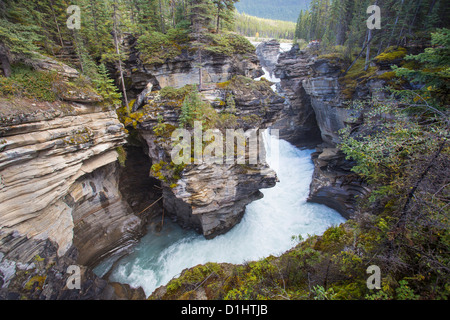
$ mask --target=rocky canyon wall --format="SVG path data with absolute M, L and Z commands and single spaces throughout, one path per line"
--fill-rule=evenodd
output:
M 287 101 L 281 117 L 272 127 L 280 130 L 280 138 L 284 139 L 299 147 L 307 147 L 312 148 L 321 142 L 321 132 L 317 122 L 310 95 L 306 92 L 302 82 L 310 76 L 310 67 L 311 63 L 309 55 L 301 53 L 297 50 L 299 48 L 295 46 L 292 50 L 280 54 L 279 59 L 274 69 L 275 76 L 281 80 L 278 86 L 279 93 L 286 97 Z
M 114 108 L 102 102 L 101 97 L 83 87 L 81 91 L 73 90 L 66 92 L 61 100 L 53 102 L 40 102 L 22 98 L 1 101 L 0 140 L 0 296 L 4 298 L 69 299 L 95 298 L 104 294 L 109 298 L 115 298 L 114 289 L 103 280 L 97 278 L 89 269 L 102 258 L 116 251 L 124 250 L 135 242 L 143 226 L 143 220 L 134 215 L 119 191 L 117 149 L 124 144 L 126 136 L 123 125 L 119 122 Z M 67 268 L 70 264 L 82 266 L 83 290 L 67 290 L 65 281 L 68 277 Z M 60 73 L 61 64 L 47 60 L 45 65 Z M 63 65 L 71 79 L 79 77 L 77 71 Z
M 130 97 L 136 98 L 130 115 L 124 115 L 123 120 L 128 130 L 135 133 L 143 148 L 153 164 L 151 175 L 160 181 L 163 189 L 163 200 L 165 212 L 183 227 L 193 229 L 209 238 L 225 233 L 238 223 L 244 214 L 246 205 L 261 197 L 260 189 L 274 186 L 276 182 L 276 174 L 263 161 L 256 165 L 195 164 L 179 166 L 173 164 L 171 154 L 173 147 L 170 135 L 176 128 L 180 128 L 180 118 L 185 98 L 194 90 L 198 90 L 202 101 L 208 105 L 207 109 L 202 110 L 204 130 L 201 134 L 205 133 L 207 128 L 215 129 L 225 136 L 225 129 L 265 129 L 273 120 L 283 107 L 284 99 L 273 92 L 270 88 L 270 83 L 266 81 L 257 82 L 252 80 L 264 74 L 254 50 L 243 53 L 226 54 L 207 48 L 212 44 L 204 39 L 196 39 L 207 49 L 199 49 L 198 45 L 187 44 L 178 56 L 168 59 L 161 63 L 148 64 L 137 49 L 133 38 L 126 39 L 131 54 L 127 64 L 126 76 L 128 80 Z M 192 128 L 187 128 L 192 135 Z
M 164 204 L 167 213 L 182 226 L 196 230 L 207 238 L 212 238 L 228 231 L 240 221 L 245 211 L 246 205 L 261 197 L 260 189 L 274 187 L 277 179 L 275 172 L 269 168 L 264 159 L 253 165 L 235 163 L 231 164 L 207 163 L 177 166 L 172 163 L 172 146 L 171 133 L 180 126 L 181 105 L 155 91 L 146 95 L 143 108 L 136 113 L 139 120 L 135 129 L 143 143 L 145 150 L 154 165 L 150 173 L 160 180 L 163 188 Z M 208 90 L 201 91 L 200 94 L 213 118 L 219 116 L 221 120 L 215 119 L 217 127 L 209 127 L 213 121 L 205 122 L 202 134 L 209 128 L 225 138 L 227 128 L 245 131 L 252 129 L 257 130 L 266 128 L 274 117 L 283 107 L 284 100 L 270 89 L 270 83 L 263 82 L 259 83 L 245 77 L 237 77 Z M 225 100 L 232 95 L 234 112 L 225 112 L 229 107 Z M 189 135 L 194 135 L 193 128 L 188 128 Z M 159 130 L 163 125 L 164 131 Z M 260 140 L 260 147 L 264 146 Z
M 345 127 L 349 120 L 350 116 L 357 117 L 357 112 L 345 104 L 341 93 L 342 89 L 339 82 L 339 78 L 342 74 L 342 67 L 339 62 L 331 59 L 319 59 L 308 50 L 302 51 L 295 45 L 290 52 L 281 54 L 274 73 L 281 79 L 280 90 L 287 97 L 289 105 L 280 121 L 275 124 L 280 128 L 284 138 L 300 147 L 315 147 L 316 151 L 312 156 L 315 166 L 309 201 L 324 204 L 339 211 L 344 217 L 349 218 L 355 213 L 357 197 L 370 192 L 366 184 L 351 171 L 353 163 L 345 159 L 345 155 L 337 148 L 340 140 L 338 131 Z

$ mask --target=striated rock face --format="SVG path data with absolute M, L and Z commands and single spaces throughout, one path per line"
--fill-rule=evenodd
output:
M 119 191 L 117 163 L 113 163 L 102 167 L 89 174 L 85 175 L 74 184 L 65 198 L 69 205 L 72 205 L 72 214 L 74 226 L 74 236 L 73 243 L 79 252 L 77 263 L 88 266 L 94 266 L 104 258 L 127 249 L 136 243 L 142 230 L 143 222 L 138 216 L 134 215 Z
M 192 164 L 185 166 L 176 166 L 172 164 L 171 152 L 173 147 L 170 136 L 172 130 L 179 127 L 179 118 L 181 111 L 181 106 L 176 104 L 173 100 L 162 98 L 158 92 L 154 92 L 146 97 L 145 105 L 140 113 L 140 121 L 137 127 L 140 136 L 146 145 L 146 150 L 154 165 L 151 173 L 162 181 L 164 201 L 164 207 L 167 213 L 183 227 L 194 229 L 209 239 L 228 231 L 240 221 L 245 211 L 246 205 L 261 197 L 260 189 L 274 187 L 277 180 L 275 172 L 269 168 L 264 159 L 255 165 L 243 164 Z M 226 96 L 232 94 L 234 103 L 234 114 L 226 113 L 227 118 L 236 120 L 229 128 L 239 128 L 243 130 L 264 128 L 268 126 L 276 113 L 283 108 L 284 99 L 273 92 L 270 87 L 270 83 L 262 82 L 256 82 L 248 78 L 236 77 L 227 84 L 218 85 L 216 89 L 202 92 L 204 100 L 213 103 L 210 112 L 219 114 L 231 106 L 226 105 Z M 164 123 L 165 131 L 161 133 L 156 129 Z M 225 133 L 226 126 L 215 131 Z M 189 133 L 193 134 L 192 128 Z
M 57 255 L 58 246 L 48 239 L 44 240 L 32 239 L 14 232 L 0 238 L 0 299 L 13 300 L 31 299 L 36 300 L 91 300 L 95 299 L 112 300 L 132 299 L 139 300 L 146 299 L 143 289 L 133 289 L 126 285 L 114 283 L 109 283 L 105 280 L 98 278 L 91 269 L 78 264 L 77 259 L 78 253 L 76 247 L 71 247 L 65 255 L 61 256 Z M 70 289 L 66 286 L 69 279 L 68 267 L 77 265 L 80 267 L 80 289 Z
M 227 232 L 240 222 L 244 214 L 246 206 L 250 203 L 263 197 L 260 189 L 275 187 L 277 181 L 275 173 L 267 166 L 262 165 L 250 169 L 246 169 L 238 165 L 229 166 L 223 165 L 200 165 L 186 171 L 174 189 L 164 188 L 164 206 L 180 225 L 187 228 L 192 228 L 201 233 L 208 239 Z
M 282 136 L 289 141 L 293 141 L 300 147 L 315 147 L 317 151 L 311 155 L 315 168 L 308 201 L 324 204 L 335 209 L 348 219 L 356 210 L 357 197 L 366 194 L 370 191 L 366 183 L 351 171 L 353 163 L 345 159 L 344 154 L 338 150 L 337 146 L 340 140 L 338 131 L 344 127 L 350 116 L 358 118 L 356 111 L 344 105 L 339 82 L 342 67 L 339 62 L 316 58 L 307 51 L 300 51 L 294 46 L 290 52 L 281 55 L 275 73 L 281 79 L 280 88 L 288 99 L 290 106 L 289 110 L 285 112 L 281 120 L 274 125 L 281 128 Z
M 310 188 L 310 193 L 308 201 L 323 204 L 334 209 L 340 213 L 346 218 L 351 218 L 356 211 L 358 196 L 363 196 L 369 194 L 370 190 L 367 184 L 356 174 L 351 172 L 353 163 L 345 159 L 345 155 L 336 148 L 332 147 L 328 147 L 324 144 L 318 146 L 312 156 L 315 167 L 313 178 Z
M 123 215 L 129 213 L 117 190 L 117 179 L 110 176 L 114 170 L 114 166 L 108 166 L 109 170 L 95 171 L 118 161 L 116 148 L 124 143 L 125 133 L 114 111 L 105 109 L 100 106 L 69 103 L 55 103 L 49 111 L 4 117 L 1 122 L 2 142 L 2 151 L 0 155 L 0 173 L 2 181 L 0 190 L 1 212 L 1 231 L 6 233 L 16 231 L 31 238 L 51 240 L 58 244 L 58 254 L 63 256 L 73 244 L 75 223 L 86 222 L 85 214 L 90 214 L 88 220 L 103 214 L 106 226 L 110 217 L 114 222 L 117 218 L 111 217 L 115 214 Z M 133 221 L 116 221 L 118 229 L 120 224 L 137 224 L 134 216 Z M 87 246 L 88 250 L 95 251 L 92 246 Z M 108 218 L 105 208 L 111 211 Z M 93 251 L 89 256 L 98 254 Z
M 311 98 L 311 105 L 316 116 L 317 123 L 320 129 L 322 140 L 326 143 L 332 145 L 336 145 L 339 141 L 338 131 L 345 127 L 345 122 L 354 114 L 353 110 L 344 106 L 340 97 L 340 90 L 338 80 L 342 68 L 337 64 L 331 62 L 328 60 L 322 59 L 317 60 L 310 64 L 311 73 L 309 77 L 302 80 L 302 84 L 305 91 Z
M 272 75 L 274 71 L 276 65 L 278 61 L 278 58 L 280 54 L 280 43 L 275 39 L 273 39 L 268 41 L 260 43 L 256 48 L 256 53 L 260 60 L 261 66 L 265 68 Z
M 98 102 L 102 99 L 89 89 L 67 92 L 71 97 L 60 96 L 63 101 L 49 102 L 37 102 L 26 99 L 0 100 L 0 297 L 10 299 L 22 298 L 37 299 L 87 299 L 100 298 L 115 299 L 127 293 L 132 296 L 138 292 L 114 287 L 93 275 L 91 269 L 102 257 L 125 250 L 134 243 L 141 232 L 144 222 L 141 218 L 134 215 L 119 191 L 118 153 L 116 149 L 124 144 L 126 135 L 124 127 L 119 121 L 114 108 Z M 82 290 L 67 290 L 66 281 L 69 275 L 66 268 L 70 265 L 81 266 Z M 68 66 L 59 66 L 64 76 L 77 77 Z M 40 68 L 54 70 L 50 61 L 46 60 L 40 64 Z
M 278 89 L 281 95 L 286 96 L 287 102 L 280 118 L 272 127 L 280 130 L 280 138 L 284 139 L 299 147 L 313 147 L 321 142 L 321 133 L 316 120 L 316 116 L 311 101 L 311 97 L 305 90 L 302 81 L 309 78 L 311 71 L 310 67 L 312 64 L 311 57 L 308 53 L 298 50 L 298 46 L 294 46 L 289 52 L 281 53 L 276 67 L 274 71 L 276 77 L 281 79 Z
M 140 54 L 134 47 L 134 39 L 129 38 L 126 42 L 131 52 L 130 58 L 127 64 L 127 74 L 125 75 L 130 89 L 130 97 L 135 97 L 147 87 L 150 82 L 155 89 L 169 87 L 180 88 L 186 85 L 195 84 L 199 84 L 199 55 L 197 50 L 187 49 L 183 49 L 181 54 L 172 59 L 167 60 L 164 64 L 147 64 L 140 59 Z M 230 80 L 233 76 L 240 75 L 252 78 L 260 77 L 264 74 L 258 59 L 255 53 L 238 54 L 229 55 L 203 50 L 201 56 L 202 76 L 202 80 L 205 85 L 223 82 Z

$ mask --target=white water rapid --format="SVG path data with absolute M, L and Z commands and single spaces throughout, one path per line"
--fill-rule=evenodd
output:
M 184 230 L 166 218 L 163 230 L 158 234 L 150 233 L 142 239 L 131 254 L 123 258 L 115 264 L 110 276 L 111 281 L 129 284 L 133 287 L 142 287 L 148 297 L 158 287 L 166 284 L 173 278 L 179 275 L 184 269 L 211 262 L 239 264 L 274 255 L 279 255 L 293 247 L 296 243 L 291 237 L 300 235 L 305 239 L 308 235 L 322 234 L 328 227 L 342 223 L 346 220 L 337 212 L 325 206 L 306 202 L 314 168 L 311 158 L 312 150 L 300 150 L 285 141 L 279 140 L 279 156 L 273 156 L 271 148 L 267 149 L 267 163 L 273 168 L 277 168 L 277 174 L 280 181 L 274 188 L 262 190 L 264 198 L 247 206 L 245 215 L 241 222 L 226 234 L 209 240 L 192 231 Z M 112 261 L 106 261 L 94 270 L 101 277 L 112 266 Z M 266 139 L 277 139 L 272 136 L 266 135 Z

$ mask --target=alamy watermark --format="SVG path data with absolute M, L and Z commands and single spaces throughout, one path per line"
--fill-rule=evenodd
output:
M 370 30 L 377 29 L 381 29 L 381 9 L 379 6 L 375 5 L 372 5 L 367 8 L 367 14 L 371 14 L 367 21 L 367 26 Z
M 67 268 L 67 273 L 71 274 L 68 278 L 66 282 L 66 285 L 69 290 L 72 290 L 77 289 L 77 290 L 81 289 L 81 270 L 79 266 L 76 265 L 72 265 Z
M 370 275 L 366 282 L 367 288 L 370 290 L 376 289 L 379 290 L 381 289 L 381 270 L 379 266 L 376 265 L 372 265 L 367 268 L 366 272 Z
M 71 5 L 67 8 L 66 12 L 70 15 L 66 22 L 67 28 L 73 30 L 73 29 L 77 29 L 77 30 L 81 29 L 81 10 L 79 6 L 75 5 Z

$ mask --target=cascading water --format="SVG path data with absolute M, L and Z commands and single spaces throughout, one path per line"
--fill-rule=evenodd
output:
M 273 154 L 271 147 L 267 148 L 267 163 L 276 170 L 280 181 L 274 188 L 263 190 L 264 198 L 247 206 L 245 215 L 241 222 L 226 234 L 209 240 L 192 231 L 185 230 L 170 221 L 165 220 L 163 230 L 158 234 L 150 233 L 141 240 L 132 253 L 115 263 L 110 275 L 110 280 L 122 283 L 127 283 L 134 287 L 142 287 L 148 296 L 158 287 L 166 284 L 173 278 L 179 275 L 184 269 L 211 262 L 239 264 L 273 255 L 278 255 L 288 250 L 295 245 L 291 237 L 300 235 L 304 238 L 314 234 L 321 234 L 330 226 L 342 223 L 346 220 L 336 211 L 325 206 L 307 202 L 314 166 L 311 160 L 311 150 L 300 150 L 283 140 L 270 142 L 276 137 L 266 134 L 265 139 L 268 146 L 279 144 L 278 154 Z M 94 270 L 101 277 L 112 265 L 114 261 L 106 261 Z

